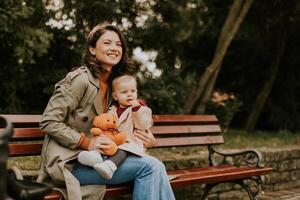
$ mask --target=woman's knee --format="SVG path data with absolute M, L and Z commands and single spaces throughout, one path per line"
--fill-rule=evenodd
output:
M 151 170 L 151 171 L 162 172 L 166 171 L 165 166 L 161 161 L 154 157 L 150 156 L 145 156 L 144 158 L 143 156 L 144 166 L 144 167 Z

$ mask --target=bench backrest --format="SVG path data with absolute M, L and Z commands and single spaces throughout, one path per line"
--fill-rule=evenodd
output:
M 154 125 L 151 129 L 157 139 L 157 143 L 154 148 L 161 147 L 188 146 L 199 145 L 222 144 L 224 141 L 217 118 L 213 115 L 153 115 Z M 10 141 L 9 148 L 10 156 L 12 157 L 17 156 L 40 155 L 42 146 L 42 142 L 45 135 L 39 128 L 39 122 L 42 115 L 2 115 L 14 124 L 14 135 Z

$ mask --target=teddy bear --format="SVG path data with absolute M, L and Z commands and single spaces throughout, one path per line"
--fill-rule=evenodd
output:
M 94 127 L 90 129 L 93 136 L 99 136 L 103 134 L 109 138 L 114 142 L 109 149 L 104 150 L 104 153 L 109 156 L 110 156 L 114 155 L 117 151 L 117 146 L 125 143 L 127 138 L 127 133 L 118 131 L 118 126 L 116 117 L 113 114 L 109 113 L 104 113 L 99 115 L 94 118 L 93 123 Z

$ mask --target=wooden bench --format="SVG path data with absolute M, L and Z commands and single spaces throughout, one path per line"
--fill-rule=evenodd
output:
M 157 143 L 154 148 L 173 147 L 204 145 L 208 147 L 208 160 L 209 166 L 196 168 L 175 170 L 167 173 L 178 177 L 170 181 L 173 189 L 199 184 L 205 184 L 203 195 L 201 199 L 205 199 L 211 189 L 218 184 L 230 182 L 240 185 L 248 194 L 249 198 L 254 200 L 256 195 L 260 192 L 262 183 L 262 176 L 272 171 L 272 168 L 263 166 L 261 154 L 255 150 L 246 150 L 239 152 L 226 152 L 216 149 L 215 146 L 224 143 L 224 139 L 221 133 L 221 129 L 217 118 L 213 115 L 153 115 L 154 123 L 152 130 L 157 139 Z M 9 157 L 40 155 L 42 146 L 41 142 L 44 137 L 44 133 L 39 129 L 38 125 L 41 115 L 2 115 L 13 123 L 14 127 L 14 134 L 9 145 Z M 106 192 L 106 197 L 115 197 L 121 195 L 132 193 L 132 184 L 128 183 L 123 185 L 113 186 L 108 186 Z M 63 198 L 59 192 L 53 192 L 44 198 L 48 200 L 60 199 Z M 249 181 L 244 180 L 253 180 L 255 187 L 247 185 Z M 234 160 L 239 160 L 239 164 L 232 164 Z M 220 163 L 219 158 L 222 158 Z

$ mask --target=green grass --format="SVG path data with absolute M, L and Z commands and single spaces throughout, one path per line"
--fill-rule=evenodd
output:
M 9 158 L 8 163 L 8 167 L 15 166 L 23 170 L 37 170 L 39 169 L 40 157 L 41 156 L 27 156 L 25 157 L 19 157 Z
M 300 143 L 300 133 L 294 133 L 287 131 L 274 132 L 256 131 L 249 133 L 246 132 L 241 130 L 230 130 L 224 134 L 225 143 L 221 146 L 228 148 L 245 148 L 249 147 L 253 148 L 262 147 L 273 148 L 290 145 L 299 145 Z

